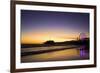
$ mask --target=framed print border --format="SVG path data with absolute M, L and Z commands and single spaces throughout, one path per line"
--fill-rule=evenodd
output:
M 11 62 L 10 60 L 11 64 L 11 68 L 10 66 L 11 70 L 10 69 L 11 73 L 17 72 L 21 72 L 34 71 L 50 70 L 67 69 L 82 68 L 84 68 L 96 67 L 96 6 L 90 5 L 84 5 L 72 4 L 68 4 L 54 3 L 40 2 L 26 1 L 11 1 L 11 15 L 10 13 L 11 17 L 11 31 L 10 29 L 11 33 L 11 38 L 10 36 L 11 42 L 11 46 L 10 44 L 11 48 Z M 94 17 L 93 15 L 94 19 L 94 24 L 93 22 L 94 26 L 94 49 L 95 47 L 94 52 L 94 60 L 93 58 L 94 61 L 93 62 L 95 63 L 91 64 L 81 65 L 67 66 L 59 66 L 55 67 L 57 66 L 53 67 L 47 67 L 33 68 L 25 68 L 19 69 L 21 68 L 17 69 L 16 66 L 16 48 L 15 50 L 16 46 L 16 35 L 17 37 L 16 32 L 16 6 L 17 4 L 24 5 L 35 5 L 39 6 L 37 5 L 41 6 L 45 6 L 56 7 L 66 7 L 64 8 L 68 7 L 73 8 L 78 8 L 93 9 L 94 11 Z

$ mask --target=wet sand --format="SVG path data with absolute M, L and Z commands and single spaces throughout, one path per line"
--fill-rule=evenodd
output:
M 89 52 L 87 52 L 83 49 L 80 48 L 82 47 L 72 48 L 68 49 L 68 45 L 67 48 L 62 50 L 60 50 L 56 51 L 58 50 L 54 51 L 48 52 L 37 54 L 23 56 L 21 57 L 21 61 L 22 63 L 29 62 L 39 62 L 52 61 L 62 61 L 67 60 L 65 61 L 70 60 L 80 60 L 89 59 Z M 35 47 L 33 50 L 31 47 L 29 51 L 29 49 L 25 50 L 27 49 L 23 49 L 23 52 L 36 51 L 40 50 L 39 49 L 35 49 Z M 45 49 L 41 49 L 41 50 L 45 50 L 48 48 L 43 48 Z M 61 49 L 60 45 L 58 49 Z M 55 47 L 52 49 L 56 48 L 58 47 Z M 51 48 L 50 46 L 49 48 Z

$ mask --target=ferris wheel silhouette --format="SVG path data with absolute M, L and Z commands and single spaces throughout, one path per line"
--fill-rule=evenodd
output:
M 86 38 L 86 34 L 84 33 L 80 33 L 79 38 L 80 40 L 84 40 Z

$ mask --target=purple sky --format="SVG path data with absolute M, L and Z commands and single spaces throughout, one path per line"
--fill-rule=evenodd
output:
M 79 13 L 65 12 L 61 12 L 41 11 L 21 10 L 21 22 L 22 32 L 28 31 L 32 29 L 32 30 L 40 32 L 38 31 L 49 30 L 51 31 L 52 30 L 56 31 L 54 30 L 63 30 L 67 32 L 69 31 L 76 32 L 89 32 L 89 13 Z
M 71 34 L 75 33 L 73 34 L 82 33 L 89 33 L 89 13 L 83 13 L 67 12 L 63 12 L 47 11 L 43 11 L 27 10 L 21 10 L 21 28 L 22 34 L 25 33 L 23 34 L 31 32 L 34 34 L 35 33 L 39 33 L 41 34 L 43 32 L 47 32 L 51 33 L 49 32 L 53 33 L 51 32 L 59 33 L 59 34 L 64 32 L 66 34 L 73 33 Z

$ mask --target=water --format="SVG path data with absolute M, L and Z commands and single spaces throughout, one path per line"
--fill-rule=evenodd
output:
M 55 46 L 41 47 L 27 48 L 23 48 L 21 49 L 21 53 L 31 52 L 38 51 L 53 50 L 58 49 L 58 52 L 57 50 L 55 51 L 43 53 L 30 55 L 22 56 L 21 58 L 21 62 L 37 62 L 52 61 L 60 61 L 67 60 L 65 61 L 70 60 L 78 60 L 89 59 L 89 52 L 88 52 L 85 50 L 84 49 L 82 46 L 68 45 L 70 46 Z
M 42 50 L 40 51 L 45 50 L 49 50 L 58 49 L 65 48 L 76 47 L 75 45 L 69 45 L 67 46 L 52 46 L 40 47 L 27 48 L 22 48 L 21 51 L 22 52 L 24 53 L 25 52 L 38 51 Z

